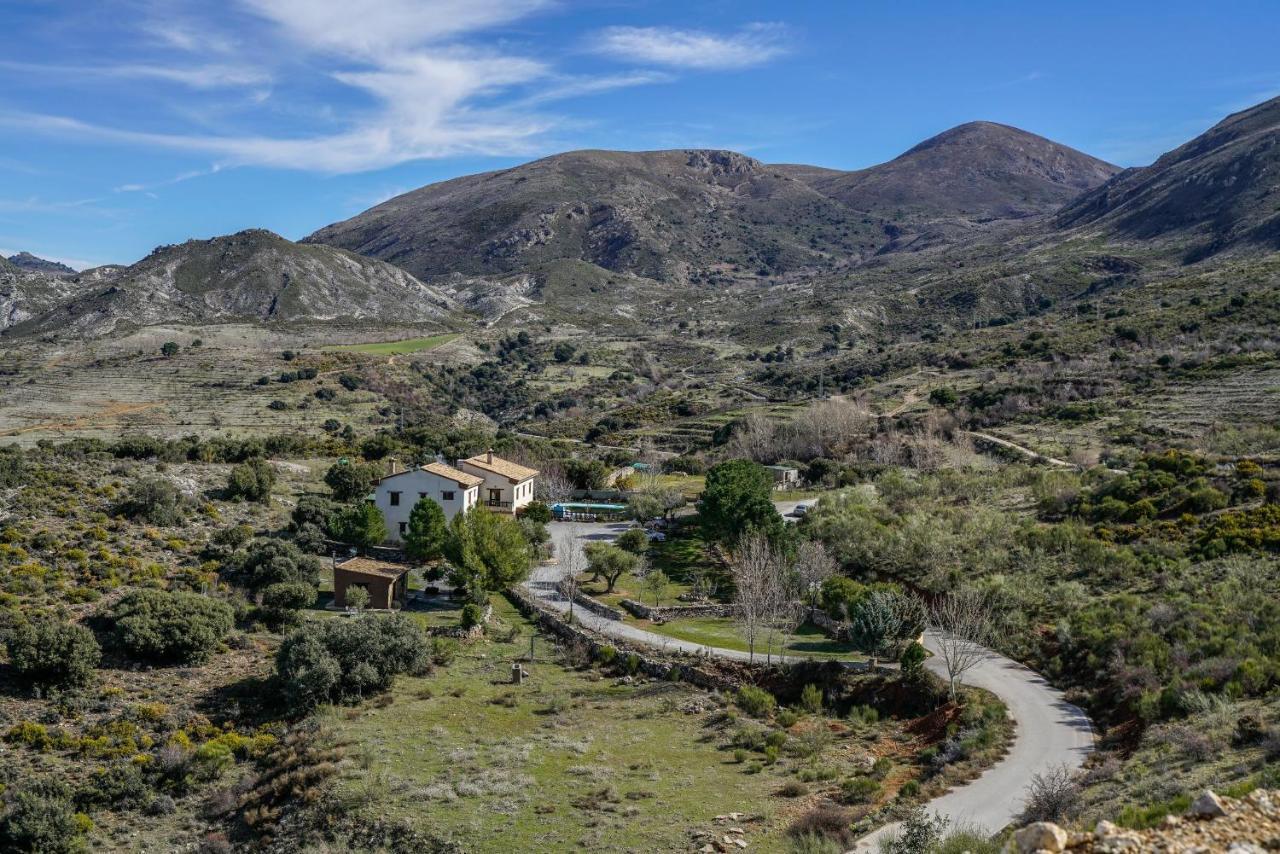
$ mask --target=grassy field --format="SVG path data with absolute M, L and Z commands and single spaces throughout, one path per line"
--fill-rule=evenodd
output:
M 334 345 L 324 348 L 328 351 L 341 352 L 353 352 L 374 355 L 400 355 L 433 349 L 449 342 L 457 338 L 459 334 L 441 334 L 431 336 L 391 341 L 344 345 Z
M 749 651 L 749 646 L 735 621 L 730 618 L 701 617 L 675 620 L 661 624 L 643 624 L 648 630 L 674 638 L 703 645 L 743 651 Z M 793 656 L 805 656 L 819 658 L 836 658 L 842 660 L 861 660 L 866 658 L 850 645 L 832 640 L 815 627 L 806 624 L 792 634 L 783 635 L 781 639 L 782 654 Z M 764 640 L 760 639 L 756 646 L 756 655 L 765 655 Z M 773 654 L 779 654 L 779 642 L 775 640 Z
M 775 820 L 781 817 L 781 802 L 770 796 L 779 784 L 774 771 L 751 774 L 709 738 L 701 715 L 689 713 L 689 705 L 708 703 L 707 695 L 677 683 L 626 685 L 593 671 L 574 671 L 556 664 L 548 640 L 537 638 L 538 662 L 527 666 L 533 677 L 519 688 L 506 684 L 510 660 L 529 650 L 529 627 L 504 600 L 494 604 L 500 617 L 521 629 L 509 643 L 492 641 L 466 648 L 448 667 L 429 677 L 398 679 L 389 702 L 332 712 L 335 728 L 354 743 L 364 769 L 341 782 L 341 795 L 358 803 L 367 793 L 376 809 L 390 817 L 415 819 L 434 832 L 457 838 L 469 850 L 484 851 L 589 849 L 651 851 L 686 850 L 691 826 L 715 829 L 714 817 L 733 811 L 762 815 L 771 830 L 751 833 L 753 850 L 780 850 Z

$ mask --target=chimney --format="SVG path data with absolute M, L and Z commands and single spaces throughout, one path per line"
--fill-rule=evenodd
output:
M 391 457 L 388 462 L 388 475 L 394 475 L 400 473 L 401 470 L 398 461 L 395 457 Z
M 441 463 L 445 463 L 445 458 L 443 453 L 436 453 L 435 458 L 436 462 Z
M 486 458 L 486 462 L 491 465 L 493 461 L 493 449 L 490 447 L 487 451 Z

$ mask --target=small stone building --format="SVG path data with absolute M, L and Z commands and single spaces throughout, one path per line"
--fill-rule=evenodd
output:
M 401 564 L 361 557 L 355 557 L 334 566 L 334 607 L 347 608 L 347 590 L 354 586 L 364 587 L 369 593 L 368 608 L 386 610 L 403 607 L 406 601 L 409 567 Z

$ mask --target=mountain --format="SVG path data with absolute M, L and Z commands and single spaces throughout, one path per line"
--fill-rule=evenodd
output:
M 683 150 L 641 152 L 581 151 L 560 154 L 509 169 L 435 183 L 392 199 L 343 222 L 320 229 L 303 241 L 337 246 L 393 263 L 428 281 L 452 272 L 492 275 L 528 272 L 545 281 L 561 273 L 555 266 L 574 261 L 594 265 L 605 282 L 609 273 L 625 273 L 660 282 L 713 283 L 840 270 L 883 252 L 907 246 L 903 232 L 919 233 L 919 223 L 933 223 L 938 235 L 931 242 L 945 242 L 973 230 L 974 224 L 1052 212 L 1072 197 L 1111 178 L 1116 167 L 1029 133 L 993 123 L 976 121 L 927 140 L 888 164 L 853 172 L 798 165 L 769 165 L 733 151 Z
M 65 275 L 53 274 L 21 268 L 0 256 L 0 332 L 50 310 L 82 294 L 85 286 Z
M 426 186 L 383 203 L 348 220 L 320 229 L 303 242 L 328 244 L 389 261 L 428 281 L 453 272 L 487 275 L 530 273 L 545 279 L 566 263 L 586 262 L 601 282 L 620 272 L 658 281 L 681 283 L 832 268 L 873 251 L 882 240 L 879 225 L 777 169 L 739 153 L 714 150 L 673 150 L 644 152 L 572 151 L 504 170 L 468 176 Z
M 1231 115 L 1200 136 L 1160 157 L 1153 165 L 1128 170 L 1063 208 L 1054 219 L 1059 228 L 1083 230 L 1117 240 L 1140 240 L 1186 248 L 1186 260 L 1195 261 L 1233 247 L 1280 248 L 1280 97 Z
M 457 307 L 455 301 L 438 289 L 429 287 L 397 267 L 331 247 L 296 244 L 266 230 L 250 230 L 227 236 L 161 247 L 140 262 L 125 268 L 97 268 L 67 283 L 88 288 L 64 305 L 38 315 L 32 312 L 10 332 L 14 334 L 67 331 L 95 336 L 126 328 L 166 323 L 202 324 L 236 321 L 277 322 L 306 322 L 348 320 L 407 323 L 433 322 L 448 317 Z
M 1026 131 L 999 124 L 981 121 L 964 124 L 924 141 L 888 163 L 848 173 L 805 166 L 783 166 L 785 172 L 853 208 L 885 216 L 897 213 L 909 219 L 931 219 L 961 217 L 980 221 L 1025 217 L 1052 212 L 1074 197 L 1105 182 L 1119 171 L 1118 167 Z
M 12 266 L 29 271 L 45 273 L 55 275 L 73 275 L 77 272 L 74 268 L 61 263 L 44 259 L 24 251 L 11 256 L 7 260 Z

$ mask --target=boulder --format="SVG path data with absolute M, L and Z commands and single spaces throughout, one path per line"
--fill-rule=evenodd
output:
M 1201 818 L 1217 818 L 1227 815 L 1225 806 L 1220 797 L 1210 790 L 1206 790 L 1192 803 L 1188 813 L 1191 816 Z
M 1032 854 L 1040 851 L 1055 852 L 1061 852 L 1066 849 L 1068 834 L 1064 829 L 1051 822 L 1036 822 L 1023 828 L 1016 833 L 1015 838 L 1019 854 Z

